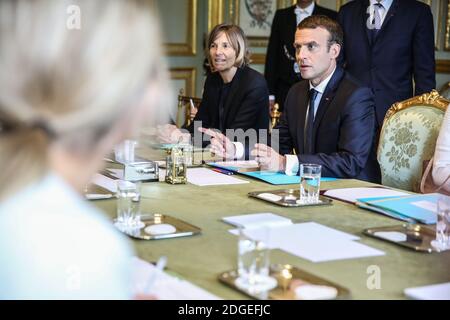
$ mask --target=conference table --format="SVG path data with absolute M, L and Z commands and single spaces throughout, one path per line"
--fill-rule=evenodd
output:
M 143 184 L 142 191 L 141 208 L 143 213 L 158 213 L 171 216 L 185 221 L 200 228 L 202 233 L 194 236 L 157 240 L 137 240 L 130 238 L 138 257 L 148 261 L 157 261 L 162 254 L 168 258 L 167 269 L 181 277 L 223 299 L 248 299 L 248 296 L 225 285 L 218 280 L 218 274 L 237 268 L 237 237 L 227 232 L 234 227 L 222 221 L 223 217 L 245 214 L 269 212 L 291 219 L 295 223 L 308 222 L 312 221 L 360 237 L 360 242 L 386 253 L 382 256 L 314 263 L 279 250 L 272 250 L 270 254 L 271 263 L 289 264 L 314 275 L 349 289 L 351 299 L 406 299 L 403 292 L 405 288 L 450 282 L 450 252 L 436 253 L 421 253 L 384 241 L 364 235 L 362 231 L 367 228 L 398 225 L 403 222 L 377 213 L 361 209 L 352 204 L 334 200 L 331 206 L 303 207 L 282 207 L 249 197 L 248 192 L 294 188 L 298 185 L 277 186 L 236 174 L 239 179 L 248 180 L 248 184 L 213 186 L 198 186 L 190 184 L 171 185 L 164 182 L 152 182 Z M 355 180 L 338 180 L 321 184 L 321 189 L 375 186 L 371 183 Z M 116 214 L 116 200 L 102 200 L 93 202 L 113 219 Z M 380 288 L 368 286 L 374 265 L 380 272 Z M 162 159 L 162 155 L 153 152 L 152 160 Z

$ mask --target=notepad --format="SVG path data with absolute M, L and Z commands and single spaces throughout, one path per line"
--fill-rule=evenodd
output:
M 117 180 L 112 179 L 105 176 L 97 173 L 97 175 L 96 173 L 91 181 L 91 182 L 101 187 L 114 193 L 118 192 L 117 191 Z
M 229 185 L 245 184 L 250 182 L 240 179 L 219 173 L 206 168 L 193 168 L 187 170 L 187 179 L 189 183 L 199 186 Z
M 420 300 L 450 300 L 450 282 L 446 283 L 438 284 L 433 285 L 413 288 L 408 288 L 404 290 L 404 293 L 408 298 Z

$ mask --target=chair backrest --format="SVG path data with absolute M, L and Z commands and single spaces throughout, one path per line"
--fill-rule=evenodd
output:
M 200 98 L 190 96 L 186 96 L 184 95 L 184 91 L 185 90 L 181 89 L 178 96 L 178 106 L 176 124 L 178 128 L 182 127 L 184 125 L 189 126 L 191 122 L 190 109 L 191 111 L 191 104 L 193 104 L 195 108 L 197 108 L 198 109 L 202 99 Z
M 377 156 L 381 168 L 382 180 L 382 184 L 388 186 L 411 191 L 418 191 L 419 186 L 422 174 L 423 161 L 431 159 L 434 153 L 436 142 L 442 122 L 445 111 L 449 103 L 449 101 L 441 97 L 437 91 L 434 90 L 430 93 L 425 94 L 394 104 L 388 111 L 384 120 L 379 142 Z
M 450 100 L 450 82 L 449 82 L 447 83 L 443 86 L 443 87 L 440 92 L 440 95 L 444 98 L 448 100 Z

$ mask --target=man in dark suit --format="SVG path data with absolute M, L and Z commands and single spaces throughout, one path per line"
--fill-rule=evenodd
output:
M 270 38 L 267 51 L 265 69 L 265 75 L 268 85 L 270 94 L 275 96 L 276 102 L 279 104 L 280 110 L 283 110 L 284 101 L 291 86 L 301 80 L 298 68 L 295 65 L 295 51 L 293 47 L 294 36 L 297 25 L 305 18 L 312 15 L 325 15 L 333 19 L 337 19 L 337 12 L 322 7 L 318 5 L 312 0 L 298 0 L 296 5 L 283 9 L 277 10 L 274 17 Z
M 434 89 L 436 85 L 435 80 L 434 34 L 432 14 L 429 6 L 421 2 L 414 0 L 355 0 L 343 6 L 339 12 L 338 20 L 343 29 L 345 48 L 342 52 L 347 71 L 374 91 L 378 126 L 381 127 L 386 112 L 392 104 Z M 415 90 L 413 90 L 413 79 L 415 84 Z
M 322 166 L 322 176 L 341 178 L 353 178 L 376 182 L 380 182 L 380 173 L 373 146 L 375 139 L 375 115 L 373 95 L 369 88 L 362 87 L 341 68 L 337 66 L 336 60 L 343 45 L 342 30 L 336 21 L 323 16 L 311 16 L 300 23 L 295 34 L 296 59 L 300 67 L 301 74 L 304 80 L 294 85 L 288 93 L 282 118 L 277 128 L 279 136 L 279 154 L 276 146 L 270 147 L 259 143 L 251 153 L 265 170 L 284 171 L 288 174 L 297 174 L 300 163 L 314 163 Z M 291 154 L 295 149 L 295 155 Z

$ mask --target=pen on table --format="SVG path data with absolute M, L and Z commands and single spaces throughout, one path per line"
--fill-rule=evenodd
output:
M 217 172 L 220 173 L 228 175 L 233 175 L 234 173 L 234 172 L 221 169 L 215 168 L 212 169 L 212 170 Z
M 164 269 L 167 262 L 167 257 L 163 256 L 161 256 L 158 261 L 155 268 L 151 274 L 146 284 L 144 292 L 147 294 L 151 294 L 152 293 L 151 291 L 156 281 L 157 277 L 163 270 Z

